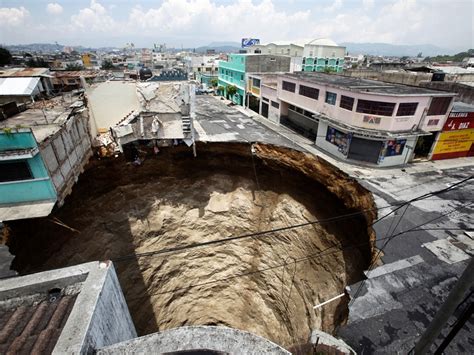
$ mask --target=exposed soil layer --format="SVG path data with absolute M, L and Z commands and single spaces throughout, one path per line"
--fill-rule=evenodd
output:
M 185 250 L 178 253 L 141 256 L 137 254 L 293 225 L 375 208 L 371 195 L 353 180 L 324 161 L 300 152 L 255 143 L 253 159 L 249 144 L 199 144 L 197 158 L 193 158 L 189 148 L 181 146 L 163 149 L 157 156 L 148 155 L 142 166 L 134 167 L 121 157 L 112 160 L 92 161 L 64 205 L 47 218 L 9 223 L 12 230 L 10 249 L 16 256 L 13 267 L 21 273 L 28 273 L 96 260 L 113 259 L 123 290 L 138 332 L 144 334 L 184 325 L 224 325 L 250 331 L 285 346 L 306 341 L 313 327 L 331 332 L 344 321 L 347 313 L 347 300 L 341 299 L 315 311 L 312 306 L 341 293 L 346 285 L 359 279 L 370 261 L 372 230 L 367 227 L 376 215 L 374 210 L 348 218 L 291 229 L 230 242 Z M 78 231 L 54 223 L 53 218 Z

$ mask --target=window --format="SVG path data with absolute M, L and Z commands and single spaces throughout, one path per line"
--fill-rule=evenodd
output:
M 432 99 L 427 115 L 429 116 L 436 115 L 445 115 L 448 109 L 452 99 L 451 97 L 437 97 Z
M 295 110 L 295 106 L 291 104 L 288 106 L 289 109 L 294 111 Z
M 240 80 L 244 80 L 244 75 L 242 74 L 241 73 Z
M 279 107 L 279 103 L 272 101 L 271 102 L 272 107 L 273 107 L 278 109 Z
M 295 92 L 296 84 L 291 82 L 283 81 L 282 84 L 282 89 L 286 91 L 293 92 L 293 93 Z
M 387 116 L 392 116 L 395 105 L 395 103 L 380 102 L 378 101 L 360 100 L 359 98 L 357 105 L 356 111 L 362 113 L 374 114 L 378 115 Z
M 397 112 L 396 116 L 411 116 L 415 114 L 418 104 L 419 103 L 400 103 Z
M 315 88 L 302 85 L 300 85 L 299 88 L 299 94 L 303 96 L 304 96 L 317 100 L 319 96 L 319 90 Z
M 262 96 L 262 100 L 265 102 L 269 102 L 269 99 Z
M 340 107 L 350 111 L 352 111 L 354 103 L 354 98 L 342 95 L 341 94 Z
M 255 87 L 260 87 L 260 79 L 254 78 L 252 80 L 252 85 Z
M 325 102 L 331 105 L 335 105 L 336 102 L 337 94 L 330 92 L 326 92 L 326 97 Z
M 21 180 L 26 180 L 34 178 L 26 161 L 16 161 L 14 162 L 0 162 L 0 182 L 16 181 Z
M 430 119 L 427 124 L 429 126 L 433 126 L 438 124 L 439 123 L 439 119 Z
M 305 56 L 302 60 L 302 64 L 305 64 L 305 58 L 306 60 Z

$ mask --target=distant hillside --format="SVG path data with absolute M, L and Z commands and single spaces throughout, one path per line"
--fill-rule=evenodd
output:
M 427 61 L 440 63 L 443 62 L 462 62 L 463 59 L 469 57 L 474 57 L 474 49 L 470 49 L 466 51 L 454 54 L 455 55 L 438 55 L 433 57 L 429 57 L 429 56 L 424 59 Z
M 61 44 L 43 43 L 31 43 L 33 44 L 15 45 L 5 45 L 5 47 L 11 51 L 16 51 L 46 53 L 52 53 L 58 51 L 62 51 L 65 45 Z M 77 52 L 91 51 L 93 48 L 87 48 L 80 46 L 69 46 L 74 48 Z
M 203 53 L 204 53 L 209 49 L 214 49 L 217 53 L 221 52 L 225 53 L 226 52 L 238 52 L 241 48 L 241 47 L 240 43 L 236 42 L 213 42 L 208 45 L 195 48 L 196 52 Z
M 429 56 L 433 56 L 441 54 L 454 54 L 455 51 L 429 44 L 415 45 L 396 45 L 385 43 L 359 43 L 345 42 L 340 44 L 341 46 L 345 46 L 349 54 L 363 54 L 385 56 L 416 56 L 421 52 L 424 57 Z

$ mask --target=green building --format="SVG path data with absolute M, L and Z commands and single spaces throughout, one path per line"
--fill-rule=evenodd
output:
M 218 85 L 224 87 L 224 92 L 222 94 L 227 98 L 227 88 L 234 85 L 237 89 L 236 94 L 228 98 L 238 105 L 246 106 L 246 92 L 247 91 L 246 78 L 246 73 L 280 72 L 289 72 L 290 68 L 291 58 L 288 56 L 259 54 L 250 54 L 230 54 L 227 61 L 219 61 L 218 81 Z

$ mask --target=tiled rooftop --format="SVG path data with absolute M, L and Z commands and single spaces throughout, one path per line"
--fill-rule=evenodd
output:
M 75 302 L 77 295 L 75 295 L 49 296 L 42 300 L 12 308 L 0 306 L 0 323 L 3 327 L 0 331 L 0 354 L 40 354 L 51 353 L 58 339 Z

